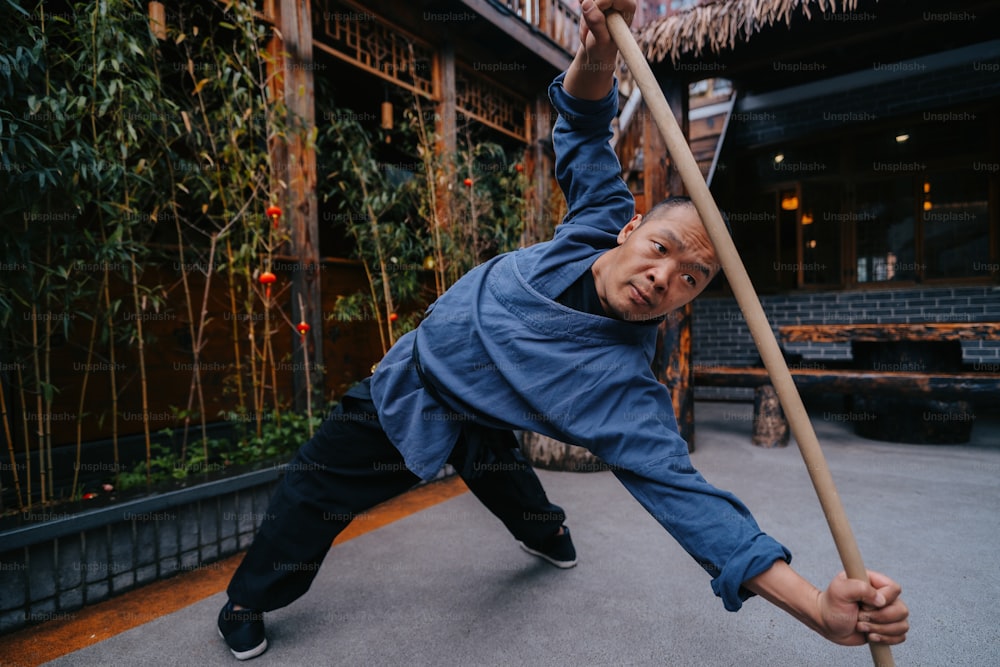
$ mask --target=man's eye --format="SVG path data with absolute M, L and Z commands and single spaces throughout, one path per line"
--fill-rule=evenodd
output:
M 684 274 L 683 279 L 692 287 L 696 287 L 697 283 L 696 279 L 690 274 Z
M 667 248 L 661 244 L 657 242 L 654 241 L 653 244 L 657 252 L 661 254 L 665 254 L 667 252 Z

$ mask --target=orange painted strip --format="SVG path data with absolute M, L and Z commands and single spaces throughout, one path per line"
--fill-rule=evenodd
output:
M 56 619 L 0 637 L 0 667 L 33 667 L 91 645 L 186 607 L 225 590 L 232 575 L 242 559 L 243 553 L 223 559 L 168 579 L 154 582 L 105 601 L 63 614 Z M 335 546 L 462 494 L 469 490 L 459 477 L 455 476 L 444 480 L 424 485 L 384 503 L 357 517 L 334 541 Z

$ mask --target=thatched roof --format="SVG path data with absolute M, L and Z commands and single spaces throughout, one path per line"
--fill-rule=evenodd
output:
M 812 18 L 813 11 L 819 14 L 854 11 L 859 0 L 716 0 L 698 5 L 688 10 L 649 22 L 637 32 L 636 41 L 650 63 L 660 63 L 668 57 L 675 63 L 684 55 L 700 56 L 707 50 L 717 53 L 734 47 L 738 39 L 749 41 L 752 35 L 763 28 L 783 21 L 790 26 L 794 14 L 799 11 L 807 18 Z

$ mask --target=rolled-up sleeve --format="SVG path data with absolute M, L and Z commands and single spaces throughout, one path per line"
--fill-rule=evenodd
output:
M 692 465 L 686 443 L 677 432 L 668 391 L 650 375 L 642 378 L 622 376 L 611 382 L 607 377 L 602 384 L 604 390 L 577 397 L 575 419 L 564 424 L 566 440 L 587 447 L 609 465 L 616 476 L 631 494 L 712 578 L 711 586 L 727 610 L 735 611 L 754 593 L 743 587 L 743 583 L 770 568 L 779 559 L 791 562 L 791 552 L 761 530 L 748 508 L 733 493 L 712 486 Z
M 712 578 L 711 586 L 728 611 L 737 611 L 752 594 L 742 583 L 770 568 L 779 559 L 790 562 L 791 554 L 787 549 L 760 529 L 749 511 L 741 501 L 730 493 L 713 487 L 692 467 L 686 453 L 657 460 L 636 472 L 615 467 L 614 473 L 627 489 L 678 542 Z

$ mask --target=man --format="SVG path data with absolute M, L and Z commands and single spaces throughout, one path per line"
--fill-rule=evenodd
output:
M 855 645 L 872 640 L 893 644 L 905 640 L 908 612 L 895 581 L 871 571 L 868 584 L 838 575 L 823 592 L 791 570 L 789 552 L 760 529 L 739 499 L 708 484 L 690 464 L 686 443 L 679 437 L 666 390 L 649 371 L 659 319 L 697 297 L 721 267 L 695 209 L 686 199 L 671 199 L 639 217 L 608 140 L 618 101 L 613 73 L 617 50 L 608 33 L 603 12 L 612 8 L 631 18 L 635 0 L 583 0 L 580 48 L 570 68 L 550 85 L 550 99 L 560 115 L 553 133 L 557 175 L 569 209 L 553 240 L 495 258 L 471 271 L 431 306 L 419 328 L 398 340 L 370 379 L 353 388 L 291 464 L 258 535 L 228 588 L 230 600 L 219 615 L 219 630 L 238 659 L 252 658 L 267 649 L 261 612 L 289 604 L 307 590 L 334 537 L 358 513 L 434 475 L 447 461 L 454 464 L 475 495 L 499 518 L 526 550 L 560 567 L 573 567 L 576 557 L 562 510 L 549 502 L 536 477 L 517 452 L 511 429 L 528 429 L 587 447 L 609 464 L 618 479 L 712 577 L 712 589 L 735 612 L 746 598 L 758 593 L 835 643 Z

